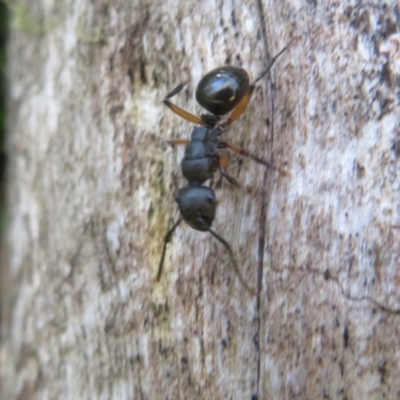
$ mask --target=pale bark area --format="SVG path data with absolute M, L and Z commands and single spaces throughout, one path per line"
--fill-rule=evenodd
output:
M 348 1 L 150 1 L 29 2 L 32 19 L 46 27 L 41 34 L 13 29 L 10 42 L 9 213 L 1 271 L 2 294 L 1 393 L 3 399 L 392 399 L 400 398 L 400 184 L 400 26 L 398 1 L 374 1 L 355 7 Z M 226 184 L 216 191 L 219 202 L 214 228 L 233 245 L 243 274 L 252 287 L 263 288 L 259 300 L 248 295 L 232 271 L 226 252 L 213 238 L 181 224 L 169 246 L 161 284 L 154 283 L 165 231 L 178 216 L 173 192 L 185 185 L 179 166 L 183 149 L 170 149 L 162 142 L 169 137 L 188 137 L 192 126 L 167 110 L 161 103 L 163 96 L 177 84 L 189 79 L 188 90 L 176 98 L 180 105 L 198 114 L 193 92 L 202 74 L 226 62 L 244 66 L 254 78 L 268 59 L 298 35 L 299 39 L 282 55 L 269 76 L 259 83 L 246 114 L 223 136 L 291 171 L 291 177 L 281 176 L 245 159 L 233 157 L 230 172 L 243 186 L 238 190 Z

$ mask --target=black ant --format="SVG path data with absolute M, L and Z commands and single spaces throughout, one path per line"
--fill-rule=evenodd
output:
M 167 245 L 170 241 L 173 233 L 183 219 L 193 228 L 200 231 L 207 231 L 222 243 L 229 253 L 235 271 L 240 281 L 249 292 L 255 296 L 260 294 L 250 288 L 242 276 L 230 244 L 213 230 L 211 228 L 215 215 L 217 203 L 215 193 L 211 188 L 203 186 L 204 182 L 212 178 L 215 172 L 219 169 L 222 177 L 235 186 L 239 186 L 236 180 L 225 172 L 230 162 L 227 158 L 219 154 L 220 149 L 227 148 L 241 155 L 250 157 L 257 162 L 271 168 L 276 169 L 286 176 L 290 174 L 251 154 L 244 149 L 220 140 L 219 137 L 226 129 L 234 121 L 244 112 L 249 102 L 256 83 L 267 74 L 276 60 L 289 47 L 287 46 L 270 60 L 266 67 L 250 85 L 247 72 L 241 68 L 230 66 L 216 68 L 204 76 L 199 83 L 196 92 L 196 100 L 212 114 L 203 114 L 199 117 L 192 114 L 171 103 L 169 99 L 179 93 L 185 85 L 179 85 L 165 97 L 164 102 L 174 113 L 191 122 L 202 125 L 193 129 L 190 140 L 182 139 L 169 140 L 169 144 L 176 145 L 182 144 L 186 145 L 184 158 L 181 165 L 183 175 L 188 181 L 189 185 L 178 190 L 175 199 L 178 204 L 181 216 L 167 233 L 164 238 L 163 248 L 156 280 L 160 280 L 163 268 Z M 230 117 L 222 124 L 218 124 L 222 116 L 232 111 Z

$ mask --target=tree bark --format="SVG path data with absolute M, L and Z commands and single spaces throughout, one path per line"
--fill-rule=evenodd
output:
M 235 1 L 149 0 L 82 2 L 70 0 L 59 3 L 33 1 L 26 4 L 25 20 L 12 29 L 9 50 L 8 224 L 4 234 L 1 273 L 1 394 L 3 399 L 396 399 L 400 397 L 400 185 L 400 9 L 397 1 L 359 3 L 327 1 Z M 155 282 L 165 232 L 179 216 L 173 193 L 185 184 L 179 165 L 184 150 L 168 148 L 164 141 L 172 137 L 188 138 L 193 125 L 177 117 L 161 104 L 165 94 L 179 83 L 189 80 L 188 88 L 175 99 L 178 104 L 196 114 L 201 112 L 193 97 L 197 82 L 205 72 L 224 64 L 242 65 L 254 79 L 267 61 L 292 40 L 291 45 L 257 87 L 246 112 L 223 137 L 291 172 L 290 178 L 248 160 L 232 155 L 230 172 L 242 186 L 237 190 L 226 184 L 215 192 L 219 203 L 213 228 L 233 246 L 242 273 L 251 286 L 262 290 L 258 299 L 251 296 L 237 280 L 224 247 L 211 236 L 181 223 L 168 247 L 162 281 Z

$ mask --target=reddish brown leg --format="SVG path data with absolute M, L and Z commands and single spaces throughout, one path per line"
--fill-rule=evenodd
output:
M 249 157 L 253 159 L 255 161 L 272 169 L 276 170 L 285 176 L 290 176 L 292 175 L 288 172 L 280 168 L 270 164 L 270 163 L 261 159 L 256 156 L 253 155 L 246 150 L 238 146 L 235 146 L 225 142 L 220 142 L 223 146 L 228 148 L 236 153 L 240 155 Z
M 219 169 L 221 174 L 221 178 L 224 177 L 228 182 L 234 186 L 238 187 L 240 186 L 236 180 L 231 176 L 226 173 L 227 169 L 229 166 L 230 162 L 228 158 L 224 156 L 220 156 L 219 159 Z M 221 182 L 221 179 L 217 182 L 217 186 L 220 186 Z
M 224 129 L 227 127 L 240 117 L 246 109 L 255 88 L 256 83 L 264 77 L 270 70 L 276 61 L 279 56 L 285 51 L 286 51 L 289 46 L 291 42 L 286 46 L 276 55 L 269 61 L 263 70 L 255 79 L 250 85 L 248 91 L 236 107 L 232 112 L 227 121 L 220 126 L 220 129 Z
M 171 145 L 171 146 L 180 145 L 187 145 L 191 141 L 187 139 L 170 139 L 172 140 L 167 140 L 167 143 Z
M 231 124 L 241 116 L 246 109 L 250 100 L 255 87 L 254 83 L 250 86 L 248 91 L 236 107 L 232 112 L 227 120 L 223 125 L 224 128 L 230 125 Z
M 169 93 L 166 96 L 163 101 L 164 104 L 169 108 L 176 114 L 182 118 L 190 122 L 201 125 L 205 125 L 203 121 L 200 117 L 190 113 L 172 103 L 169 99 L 171 98 L 180 92 L 186 84 L 186 82 L 179 85 Z
M 168 99 L 164 99 L 163 103 L 169 108 L 176 114 L 182 118 L 190 122 L 201 125 L 205 125 L 203 121 L 200 117 L 190 113 L 179 107 L 170 102 Z

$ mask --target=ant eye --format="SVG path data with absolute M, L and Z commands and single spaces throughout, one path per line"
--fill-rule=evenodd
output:
M 207 202 L 210 204 L 214 204 L 215 202 L 215 198 L 212 196 L 207 196 Z

